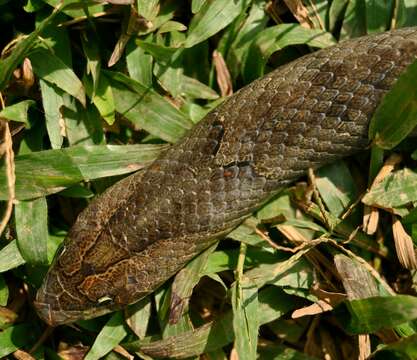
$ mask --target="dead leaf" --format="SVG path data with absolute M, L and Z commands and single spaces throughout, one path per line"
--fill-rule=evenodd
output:
M 359 263 L 345 255 L 337 254 L 334 258 L 334 263 L 341 279 L 349 300 L 360 299 L 371 297 L 380 295 L 379 294 L 376 283 L 370 272 Z
M 303 243 L 311 241 L 307 238 L 301 233 L 293 226 L 289 225 L 279 224 L 281 225 L 277 225 L 277 228 L 287 239 L 296 243 Z
M 122 32 L 115 46 L 110 58 L 108 62 L 108 66 L 110 67 L 116 64 L 119 60 L 123 54 L 125 48 L 130 38 L 137 33 L 140 29 L 146 30 L 152 27 L 153 23 L 137 13 L 136 9 L 132 5 L 129 15 L 124 17 L 122 27 Z
M 13 354 L 14 357 L 19 360 L 35 360 L 35 357 L 31 356 L 30 354 L 25 351 L 21 350 L 16 350 Z
M 417 262 L 413 242 L 411 237 L 407 233 L 403 227 L 399 219 L 394 215 L 392 215 L 392 228 L 394 241 L 398 259 L 403 266 L 408 269 L 417 269 Z
M 134 356 L 132 355 L 120 345 L 118 345 L 112 350 L 115 352 L 119 354 L 129 360 L 134 360 Z
M 324 300 L 333 306 L 335 306 L 346 299 L 347 295 L 343 293 L 336 292 L 332 292 L 321 289 L 318 284 L 315 284 L 310 290 L 311 294 L 315 295 L 318 299 Z
M 314 25 L 310 18 L 309 19 L 309 14 L 308 10 L 303 4 L 301 0 L 284 0 L 284 1 L 288 8 L 295 18 L 299 21 L 300 25 L 304 27 L 309 29 L 313 29 Z
M 369 186 L 369 191 L 379 183 L 392 172 L 395 168 L 402 160 L 401 155 L 394 153 L 386 160 L 376 176 L 375 177 L 370 187 Z M 375 207 L 371 207 L 364 205 L 363 226 L 363 231 L 369 235 L 373 235 L 377 230 L 378 225 L 379 221 L 379 212 Z
M 301 318 L 301 317 L 314 315 L 321 314 L 321 313 L 333 310 L 333 306 L 323 300 L 318 300 L 317 302 L 310 305 L 294 311 L 293 312 L 291 316 L 293 320 L 294 319 Z
M 236 348 L 233 348 L 230 353 L 229 360 L 239 360 L 239 358 Z
M 33 71 L 31 62 L 29 58 L 25 58 L 22 64 L 22 75 L 23 85 L 26 91 L 27 91 L 34 85 L 35 81 L 35 77 Z
M 62 359 L 67 360 L 82 360 L 85 356 L 89 350 L 89 346 L 79 345 L 71 345 L 71 346 L 63 342 L 61 342 L 58 346 L 58 354 Z
M 359 334 L 358 337 L 359 356 L 358 359 L 361 360 L 367 360 L 371 353 L 371 347 L 370 338 L 368 334 Z
M 0 306 L 0 317 L 3 324 L 13 324 L 16 320 L 18 316 L 15 312 L 5 307 Z
M 402 156 L 398 154 L 394 153 L 386 160 L 378 173 L 374 179 L 370 188 L 370 189 L 374 186 L 380 182 L 394 170 L 395 166 L 399 164 L 402 160 Z
M 366 205 L 364 206 L 363 225 L 363 230 L 366 234 L 371 235 L 375 234 L 377 230 L 379 221 L 379 212 L 377 208 Z
M 221 95 L 223 97 L 229 96 L 233 94 L 232 83 L 230 73 L 225 62 L 223 57 L 221 53 L 214 49 L 213 56 L 213 62 L 216 69 L 216 73 L 217 75 L 216 79 L 220 89 Z

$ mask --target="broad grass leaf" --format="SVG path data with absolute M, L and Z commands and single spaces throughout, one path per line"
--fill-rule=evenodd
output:
M 72 60 L 71 41 L 69 35 L 69 31 L 68 27 L 59 25 L 68 20 L 68 16 L 60 12 L 51 22 L 45 29 L 42 33 L 42 40 L 40 44 L 45 45 L 49 49 L 69 67 L 72 68 L 73 66 Z M 47 11 L 36 12 L 36 23 L 40 23 L 46 17 Z
M 367 33 L 370 34 L 378 32 L 382 32 L 390 28 L 391 19 L 394 5 L 397 6 L 393 0 L 365 0 L 366 11 L 365 9 L 366 17 Z
M 237 262 L 238 252 L 234 249 L 231 250 L 216 251 L 210 255 L 208 261 L 204 270 L 203 275 L 215 274 L 227 270 L 232 270 L 236 268 Z
M 214 100 L 220 97 L 219 96 L 216 91 L 215 91 L 206 85 L 195 79 L 187 76 L 183 74 L 180 79 L 181 81 L 181 89 L 183 94 L 191 98 L 200 99 Z
M 72 69 L 59 58 L 51 52 L 41 48 L 39 48 L 32 52 L 29 57 L 31 61 L 34 72 L 40 78 L 55 85 L 67 93 L 79 100 L 85 108 L 86 102 L 86 97 L 84 87 L 83 85 Z
M 381 346 L 373 353 L 369 359 L 381 360 L 394 359 L 392 360 L 399 359 L 408 360 L 412 360 L 417 358 L 417 334 L 404 338 L 400 339 L 400 340 L 390 344 Z
M 88 88 L 86 87 L 89 85 L 85 80 L 86 76 L 83 77 L 83 82 L 88 95 L 91 99 L 96 92 L 100 78 L 101 64 L 101 57 L 98 44 L 99 40 L 96 33 L 92 31 L 84 32 L 81 38 L 82 46 L 87 62 L 86 66 L 87 70 L 87 75 L 91 75 L 93 85 Z
M 15 156 L 16 196 L 18 200 L 26 200 L 58 192 L 79 182 L 129 173 L 140 169 L 151 163 L 166 146 L 162 145 L 99 145 L 95 146 L 77 146 L 64 149 L 50 150 Z M 7 200 L 7 180 L 3 170 L 0 174 L 0 199 Z
M 76 184 L 66 189 L 61 191 L 58 195 L 71 198 L 85 198 L 85 199 L 94 197 L 94 192 L 82 184 Z
M 29 346 L 33 345 L 37 339 L 38 334 L 37 331 L 34 331 L 34 326 L 30 323 L 25 323 L 10 327 L 0 332 L 0 358 L 6 357 L 18 349 Z
M 215 321 L 204 325 L 194 330 L 182 333 L 181 335 L 172 336 L 162 340 L 149 342 L 149 338 L 133 342 L 128 344 L 124 344 L 127 350 L 134 351 L 141 351 L 148 355 L 155 357 L 179 357 L 183 358 L 198 355 L 219 349 L 230 343 L 234 340 L 233 323 L 233 314 L 231 309 L 222 316 L 219 316 Z M 258 298 L 258 307 L 257 316 L 259 325 L 266 324 L 279 318 L 287 312 L 300 306 L 300 302 L 294 297 L 286 294 L 281 290 L 275 287 L 269 287 L 259 291 Z
M 181 32 L 187 30 L 187 27 L 183 24 L 179 22 L 175 21 L 168 21 L 161 26 L 158 31 L 159 34 L 177 31 Z
M 0 111 L 0 118 L 4 118 L 5 119 L 24 123 L 26 126 L 30 126 L 28 118 L 28 111 L 29 107 L 34 105 L 36 101 L 30 100 L 24 100 L 22 101 L 12 105 L 10 105 L 4 108 Z
M 126 47 L 126 63 L 129 74 L 131 78 L 142 84 L 146 87 L 151 87 L 152 85 L 153 71 L 152 73 L 153 65 L 153 55 L 147 54 L 145 49 L 144 49 L 135 42 L 132 38 L 128 43 Z
M 417 80 L 417 61 L 414 61 L 400 76 L 391 89 L 384 97 L 374 113 L 370 123 L 369 132 L 369 136 L 378 147 L 385 149 L 391 149 L 402 141 L 417 125 L 417 89 L 415 85 Z M 410 51 L 416 51 L 417 44 L 409 43 Z
M 266 344 L 259 348 L 258 353 L 258 359 L 267 360 L 317 360 L 319 358 L 306 355 L 300 351 L 294 350 L 293 348 L 280 344 L 272 343 L 270 344 Z
M 343 19 L 349 0 L 333 0 L 331 4 L 330 4 L 328 17 L 329 25 L 329 29 L 332 33 L 334 31 L 338 22 L 342 19 Z
M 83 109 L 81 105 L 72 98 L 63 108 L 59 109 L 65 124 L 66 135 L 71 146 L 82 145 L 98 145 L 104 143 L 104 134 L 100 115 L 96 107 L 90 104 L 89 104 Z
M 371 149 L 371 154 L 369 168 L 368 186 L 372 185 L 372 183 L 384 165 L 384 150 L 380 148 L 377 146 L 372 146 Z
M 3 247 L 0 251 L 0 273 L 2 273 L 15 268 L 26 263 L 20 252 L 15 239 Z
M 145 298 L 130 306 L 126 310 L 126 323 L 137 336 L 141 339 L 145 337 L 148 326 L 150 320 L 152 307 L 151 298 L 150 296 L 145 297 Z
M 191 47 L 207 39 L 222 30 L 234 20 L 240 13 L 244 11 L 247 5 L 247 0 L 233 0 L 225 2 L 224 0 L 209 0 L 204 3 L 197 14 L 192 19 L 189 28 L 184 46 L 187 48 Z
M 344 302 L 335 309 L 334 313 L 343 329 L 349 333 L 358 334 L 373 333 L 383 329 L 390 329 L 417 318 L 417 297 L 406 295 L 398 295 L 389 297 L 372 297 L 364 299 L 348 301 Z
M 184 333 L 185 332 L 193 330 L 193 327 L 191 321 L 189 312 L 177 313 L 178 316 L 175 322 L 170 320 L 175 320 L 171 316 L 171 309 L 172 291 L 172 287 L 167 284 L 155 292 L 155 299 L 159 324 L 159 325 L 162 330 L 161 334 L 162 338 L 166 338 Z
M 335 41 L 331 34 L 322 30 L 305 28 L 298 24 L 282 24 L 270 27 L 265 29 L 256 36 L 251 45 L 244 68 L 244 78 L 247 83 L 263 75 L 264 74 L 265 66 L 270 56 L 275 52 L 291 45 L 296 45 L 305 44 L 313 47 L 324 48 L 335 44 Z
M 7 284 L 3 276 L 1 274 L 0 276 L 0 306 L 4 306 L 3 307 L 7 305 L 9 296 L 9 289 Z
M 62 230 L 56 231 L 58 230 L 54 230 L 50 231 L 47 243 L 47 247 L 48 263 L 51 264 L 53 260 L 57 250 L 64 240 L 67 234 L 67 232 Z
M 116 312 L 108 321 L 102 329 L 95 340 L 94 344 L 92 346 L 84 359 L 87 360 L 97 360 L 101 358 L 111 351 L 115 347 L 120 343 L 127 334 L 127 329 L 126 331 L 122 312 Z
M 238 252 L 235 248 L 228 250 L 223 250 L 212 253 L 209 257 L 205 268 L 203 274 L 208 276 L 214 274 L 227 270 L 234 270 L 237 264 Z M 247 249 L 245 261 L 245 267 L 255 267 L 261 264 L 275 264 L 279 261 L 287 259 L 283 256 L 278 256 L 275 252 L 271 252 L 271 250 L 258 247 L 252 247 L 252 246 Z
M 266 222 L 276 222 L 275 218 L 276 219 L 282 218 L 281 221 L 284 220 L 288 221 L 291 220 L 302 220 L 311 221 L 311 219 L 307 216 L 302 213 L 298 212 L 292 203 L 291 199 L 291 195 L 289 191 L 282 191 L 278 196 L 274 198 L 260 209 L 259 209 L 255 216 L 260 220 Z M 311 230 L 311 227 L 298 227 L 297 231 L 305 238 L 309 239 L 313 239 L 315 232 Z
M 267 2 L 266 0 L 253 1 L 249 14 L 241 25 L 227 53 L 227 60 L 228 68 L 234 80 L 241 73 L 243 72 L 243 66 L 249 53 L 250 46 L 257 34 L 263 30 L 269 20 L 269 17 L 265 11 L 265 7 Z
M 353 201 L 355 201 L 358 194 L 355 182 L 345 162 L 335 162 L 316 171 L 316 185 L 321 196 L 330 212 L 337 217 L 343 214 L 343 213 Z
M 251 360 L 256 358 L 259 325 L 258 320 L 258 288 L 250 279 L 243 275 L 242 281 L 236 280 L 232 288 L 233 327 L 235 336 L 235 345 L 234 345 L 240 360 Z
M 365 0 L 349 0 L 348 5 L 345 12 L 342 27 L 340 34 L 340 40 L 346 39 L 353 38 L 361 36 L 366 35 L 367 31 L 366 24 L 366 13 Z
M 266 284 L 270 284 L 282 287 L 291 287 L 297 289 L 301 289 L 308 290 L 312 285 L 314 280 L 313 278 L 311 265 L 303 258 L 300 257 L 308 252 L 308 248 L 299 251 L 286 260 L 278 262 L 274 264 L 262 263 L 256 267 L 246 272 L 245 275 L 249 280 L 256 284 L 259 289 Z
M 48 215 L 46 199 L 42 197 L 35 200 L 29 201 L 21 201 L 15 205 L 15 218 L 17 237 L 17 243 L 22 256 L 28 264 L 35 265 L 42 265 L 48 263 L 47 248 L 48 232 L 47 215 Z
M 10 56 L 9 55 L 6 59 L 0 60 L 0 92 L 7 85 L 11 77 L 13 72 L 20 64 L 23 60 L 28 54 L 31 49 L 35 46 L 37 38 L 42 32 L 53 20 L 58 13 L 57 10 L 39 24 L 37 28 L 33 32 L 26 36 L 21 39 L 17 44 Z
M 166 46 L 152 42 L 153 41 L 136 40 L 135 43 L 137 46 L 154 57 L 158 61 L 162 63 L 169 63 L 173 57 L 179 50 L 178 48 Z
M 60 111 L 61 107 L 69 100 L 69 95 L 67 94 L 56 86 L 39 78 L 39 82 L 42 99 L 42 103 L 44 110 L 45 119 L 48 136 L 53 149 L 57 149 L 61 148 L 66 132 L 64 120 Z
M 203 5 L 207 0 L 192 0 L 192 6 L 191 10 L 193 14 L 195 14 L 200 11 L 200 10 Z
M 131 123 L 168 142 L 175 142 L 183 136 L 185 132 L 191 128 L 193 123 L 187 118 L 167 100 L 150 88 L 146 87 L 134 80 L 120 73 L 106 71 L 105 73 L 109 80 L 112 88 L 116 109 L 116 111 L 128 119 Z
M 138 13 L 146 18 L 146 19 L 151 21 L 153 26 L 149 28 L 145 31 L 142 31 L 141 34 L 145 34 L 152 33 L 174 17 L 176 11 L 181 8 L 181 4 L 175 1 L 169 1 L 151 0 L 148 2 L 140 1 L 138 4 Z M 144 8 L 146 7 L 145 11 L 146 15 L 140 11 L 141 7 Z
M 281 193 L 257 211 L 256 216 L 259 220 L 264 220 L 272 219 L 282 214 L 285 218 L 296 218 L 296 209 L 291 205 L 290 192 L 286 191 Z
M 247 244 L 247 245 L 263 247 L 262 246 L 268 247 L 270 246 L 256 231 L 256 226 L 260 223 L 255 217 L 250 217 L 244 222 L 227 235 L 227 237 Z
M 398 28 L 404 27 L 413 26 L 417 25 L 417 0 L 403 0 L 396 4 L 397 8 L 395 20 Z
M 69 16 L 73 18 L 77 18 L 81 17 L 86 16 L 86 8 L 88 5 L 88 13 L 90 17 L 97 13 L 101 13 L 105 11 L 105 8 L 103 4 L 98 4 L 96 0 L 85 0 L 81 1 L 77 0 L 42 0 L 45 2 L 55 8 L 59 7 L 62 2 L 62 12 Z
M 156 78 L 157 78 L 161 85 L 167 92 L 171 94 L 173 98 L 179 98 L 182 94 L 182 81 L 183 71 L 180 67 L 161 65 L 157 63 L 154 68 L 154 74 Z
M 35 12 L 41 9 L 45 6 L 45 3 L 41 0 L 28 0 L 26 4 L 23 8 L 26 12 L 30 13 Z M 1 0 L 0 3 L 1 4 L 11 1 L 12 0 Z
M 92 99 L 94 104 L 99 112 L 101 116 L 106 122 L 107 124 L 112 125 L 116 119 L 115 116 L 116 109 L 114 103 L 113 93 L 109 82 L 105 76 L 99 76 L 98 79 L 97 85 L 95 90 L 93 89 L 93 85 L 89 78 L 85 77 L 83 80 L 88 96 Z M 97 124 L 101 129 L 101 121 Z
M 217 248 L 217 242 L 211 246 L 191 261 L 182 269 L 177 273 L 172 284 L 171 291 L 170 307 L 169 322 L 172 324 L 176 323 L 180 318 L 188 309 L 188 303 L 192 293 L 193 289 L 197 284 L 202 276 L 203 270 L 206 266 L 209 256 Z
M 156 18 L 159 12 L 160 6 L 160 0 L 149 0 L 145 1 L 139 1 L 137 4 L 138 9 L 138 13 L 147 19 L 147 20 L 152 21 Z
M 372 188 L 362 199 L 363 203 L 370 206 L 374 206 L 384 208 L 393 208 L 401 206 L 417 200 L 417 173 L 405 167 L 404 169 L 393 172 L 384 178 L 381 182 L 374 186 Z

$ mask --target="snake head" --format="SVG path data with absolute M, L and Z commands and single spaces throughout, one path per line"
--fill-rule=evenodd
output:
M 56 255 L 47 275 L 37 293 L 34 305 L 39 315 L 44 321 L 53 326 L 69 323 L 82 319 L 87 319 L 96 317 L 118 309 L 135 301 L 130 295 L 142 296 L 136 290 L 132 290 L 133 285 L 140 288 L 131 276 L 127 276 L 126 269 L 134 269 L 129 265 L 131 254 L 129 248 L 122 242 L 127 238 L 123 231 L 117 232 L 109 223 L 112 216 L 117 209 L 126 210 L 129 205 L 128 197 L 132 194 L 134 186 L 141 181 L 142 173 L 137 173 L 120 181 L 94 200 L 79 216 Z M 122 229 L 126 227 L 125 222 L 120 224 Z
M 79 285 L 83 280 L 83 276 L 81 272 L 68 275 L 59 264 L 60 258 L 66 258 L 62 251 L 56 258 L 41 287 L 38 291 L 34 303 L 35 308 L 40 318 L 50 325 L 55 326 L 73 322 L 82 319 L 87 319 L 103 315 L 118 308 L 114 302 L 112 297 L 104 296 L 97 301 L 93 301 L 80 291 Z

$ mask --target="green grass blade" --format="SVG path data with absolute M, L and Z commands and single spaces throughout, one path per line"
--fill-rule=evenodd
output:
M 210 1 L 206 1 L 200 9 L 198 13 L 194 16 L 189 26 L 189 30 L 187 36 L 184 46 L 187 48 L 191 47 L 207 39 L 222 30 L 228 25 L 246 8 L 248 1 L 246 0 L 236 0 L 224 2 L 224 0 L 214 0 Z
M 415 86 L 417 79 L 417 61 L 414 61 L 398 79 L 389 92 L 385 96 L 375 112 L 371 120 L 369 130 L 369 136 L 377 146 L 383 149 L 391 149 L 402 141 L 417 125 L 417 87 Z M 415 51 L 416 44 L 410 43 L 410 47 L 414 47 Z M 410 51 L 414 51 L 410 48 Z
M 115 347 L 120 343 L 127 334 L 127 332 L 125 328 L 123 316 L 121 312 L 118 312 L 113 315 L 102 329 L 98 335 L 95 341 L 90 350 L 87 354 L 84 359 L 87 360 L 97 360 L 101 358 L 111 351 Z
M 40 48 L 30 54 L 30 58 L 34 72 L 41 79 L 55 85 L 62 90 L 79 100 L 84 107 L 86 106 L 86 96 L 83 84 L 81 82 L 72 69 L 59 58 L 49 51 Z
M 351 334 L 374 333 L 383 329 L 390 329 L 417 318 L 417 298 L 409 295 L 398 295 L 389 297 L 373 297 L 357 300 L 347 301 L 338 306 L 335 310 L 335 314 L 344 330 Z
M 15 218 L 17 237 L 17 243 L 22 256 L 28 264 L 39 265 L 46 264 L 48 263 L 47 250 L 48 230 L 47 219 L 47 205 L 45 197 L 42 197 L 32 201 L 21 201 L 15 207 Z
M 417 200 L 417 173 L 407 168 L 392 173 L 385 177 L 381 182 L 374 186 L 372 188 L 362 199 L 363 203 L 371 206 L 375 206 L 383 208 L 393 208 L 402 206 Z
M 18 155 L 15 159 L 16 186 L 16 196 L 20 201 L 58 192 L 79 182 L 129 173 L 141 169 L 153 161 L 166 146 L 160 145 L 99 145 L 95 146 L 76 146 L 64 149 L 49 150 L 22 155 Z M 3 170 L 0 174 L 0 199 L 7 200 L 7 180 Z
M 237 280 L 236 281 L 232 288 L 233 321 L 233 327 L 235 335 L 235 347 L 240 360 L 251 360 L 256 358 L 259 325 L 258 312 L 258 287 L 244 275 L 241 281 Z
M 0 251 L 0 273 L 2 273 L 15 268 L 21 265 L 25 264 L 25 261 L 21 254 L 17 245 L 16 239 L 4 246 Z
M 275 26 L 269 27 L 258 34 L 255 38 L 250 48 L 244 68 L 244 77 L 246 82 L 251 81 L 263 75 L 265 66 L 270 56 L 275 52 L 291 45 L 296 45 L 305 44 L 314 47 L 323 48 L 336 44 L 330 33 L 316 29 L 307 29 L 297 24 L 281 24 Z
M 192 127 L 192 122 L 187 118 L 167 100 L 150 88 L 147 88 L 136 81 L 120 73 L 112 72 L 104 72 L 110 81 L 114 98 L 116 110 L 125 117 L 133 124 L 147 131 L 151 134 L 169 142 L 175 142 L 184 135 L 185 132 Z
M 5 119 L 24 123 L 25 125 L 29 127 L 28 112 L 29 107 L 34 105 L 36 101 L 30 100 L 25 100 L 6 107 L 0 111 L 0 118 L 4 118 Z

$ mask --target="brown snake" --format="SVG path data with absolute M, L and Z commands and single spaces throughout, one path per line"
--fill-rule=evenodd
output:
M 308 168 L 316 168 L 364 149 L 369 143 L 367 135 L 369 120 L 383 96 L 417 55 L 417 28 L 408 28 L 356 39 L 310 54 L 279 68 L 246 86 L 209 114 L 179 142 L 167 150 L 145 171 L 134 174 L 117 183 L 96 199 L 83 211 L 70 231 L 36 298 L 35 305 L 41 318 L 52 325 L 61 324 L 94 317 L 135 302 L 153 291 L 204 249 L 238 225 L 246 217 L 287 184 L 304 174 Z

